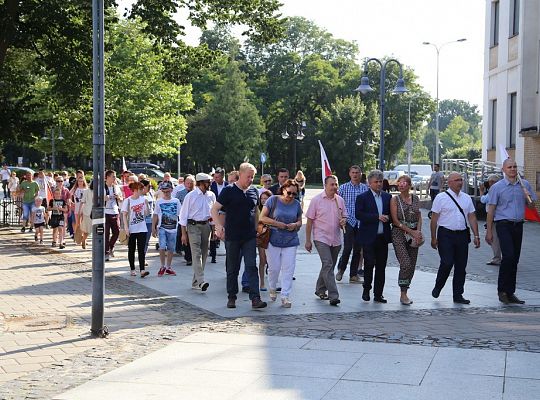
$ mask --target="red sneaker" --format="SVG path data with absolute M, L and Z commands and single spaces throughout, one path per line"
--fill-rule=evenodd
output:
M 165 271 L 166 274 L 169 275 L 176 276 L 176 272 L 171 268 L 167 268 Z
M 159 276 L 157 277 L 162 277 L 164 274 L 166 270 L 165 267 L 161 267 L 159 270 L 157 275 Z

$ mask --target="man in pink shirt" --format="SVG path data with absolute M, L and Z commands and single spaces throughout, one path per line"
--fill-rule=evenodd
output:
M 307 251 L 311 252 L 312 248 L 311 238 L 313 234 L 313 241 L 321 259 L 321 270 L 317 281 L 315 294 L 322 300 L 330 299 L 330 305 L 337 306 L 340 302 L 334 274 L 334 269 L 341 249 L 342 231 L 346 223 L 347 213 L 343 198 L 337 195 L 338 187 L 338 180 L 336 176 L 330 175 L 325 178 L 324 187 L 324 191 L 313 198 L 307 211 L 306 240 L 305 247 Z

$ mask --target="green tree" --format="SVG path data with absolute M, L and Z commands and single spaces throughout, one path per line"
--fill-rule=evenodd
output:
M 246 84 L 244 74 L 240 71 L 238 63 L 231 57 L 225 71 L 223 84 L 218 87 L 210 102 L 195 113 L 189 120 L 189 127 L 186 150 L 189 155 L 188 160 L 195 170 L 207 170 L 215 166 L 222 166 L 228 169 L 238 167 L 241 162 L 249 160 L 253 163 L 257 163 L 259 151 L 264 150 L 264 141 L 261 135 L 264 131 L 264 124 L 252 99 L 252 94 Z

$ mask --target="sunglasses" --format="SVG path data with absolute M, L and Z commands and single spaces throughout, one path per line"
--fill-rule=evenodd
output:
M 297 194 L 297 192 L 294 192 L 293 190 L 293 192 L 285 190 L 286 195 L 289 196 L 295 197 Z
M 264 183 L 272 183 L 272 180 L 265 180 Z

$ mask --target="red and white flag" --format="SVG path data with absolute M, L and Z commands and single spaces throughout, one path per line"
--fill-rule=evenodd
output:
M 320 140 L 318 142 L 320 147 L 321 157 L 322 175 L 322 179 L 323 185 L 324 187 L 324 181 L 326 176 L 332 175 L 332 172 L 330 168 L 329 162 L 322 144 Z
M 123 172 L 128 170 L 126 164 L 125 159 L 126 158 L 122 157 L 122 172 Z

